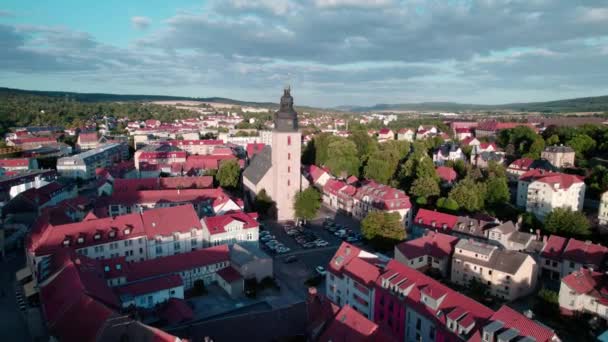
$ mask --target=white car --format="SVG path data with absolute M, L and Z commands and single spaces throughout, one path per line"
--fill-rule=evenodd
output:
M 326 275 L 326 271 L 324 267 L 322 266 L 317 266 L 316 269 L 315 269 L 318 274 L 323 276 Z

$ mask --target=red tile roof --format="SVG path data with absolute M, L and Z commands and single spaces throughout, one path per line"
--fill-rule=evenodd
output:
M 409 198 L 404 191 L 396 189 L 386 185 L 377 183 L 372 180 L 367 180 L 358 188 L 354 197 L 361 201 L 365 199 L 369 200 L 374 207 L 381 210 L 394 210 L 411 208 L 411 203 Z
M 247 213 L 239 211 L 237 212 L 233 212 L 218 216 L 204 217 L 203 220 L 203 225 L 208 229 L 210 234 L 212 235 L 224 233 L 226 232 L 225 227 L 235 221 L 242 223 L 243 229 L 255 228 L 259 228 L 259 224 L 257 221 L 257 213 Z
M 392 341 L 385 339 L 390 336 L 380 334 L 380 330 L 377 324 L 371 321 L 348 305 L 344 305 L 340 310 L 328 324 L 326 328 L 317 341 L 324 342 L 351 341 L 370 342 L 377 342 Z
M 596 272 L 582 268 L 577 271 L 575 271 L 562 279 L 562 282 L 566 284 L 569 288 L 579 294 L 589 294 L 597 298 L 601 292 L 605 292 L 605 284 L 604 274 L 600 272 Z
M 443 325 L 447 330 L 447 317 L 453 318 L 457 318 L 458 324 L 462 326 L 469 326 L 474 323 L 473 333 L 480 329 L 487 320 L 494 313 L 491 309 L 423 274 L 392 259 L 385 267 L 385 272 L 380 276 L 376 282 L 378 288 L 384 289 L 383 285 L 384 281 L 395 286 L 400 289 L 411 289 L 404 298 L 406 305 L 429 319 Z M 431 296 L 442 296 L 443 298 L 439 300 L 436 309 L 424 303 L 421 295 L 424 293 Z M 385 289 L 385 291 L 391 294 L 393 290 Z
M 555 235 L 551 235 L 548 239 L 541 252 L 541 256 L 546 258 L 555 259 L 559 259 L 561 256 L 564 249 L 566 245 L 567 239 L 560 236 Z
M 115 193 L 104 201 L 108 204 L 116 204 L 129 205 L 145 203 L 191 203 L 196 204 L 208 202 L 215 207 L 226 203 L 232 199 L 220 188 L 215 188 L 211 189 L 190 189 L 172 190 L 174 189 L 158 190 L 130 191 L 130 192 Z
M 75 299 L 73 303 L 67 307 L 60 317 L 49 324 L 49 327 L 54 336 L 58 336 L 60 341 L 71 342 L 96 341 L 105 326 L 107 320 L 118 315 L 111 309 L 99 302 L 86 295 L 78 293 L 75 293 L 70 295 Z
M 193 319 L 194 315 L 193 311 L 190 307 L 185 300 L 180 299 L 176 298 L 170 298 L 160 312 L 159 316 L 170 324 L 175 324 Z
M 603 266 L 603 262 L 608 254 L 608 248 L 605 247 L 599 244 L 594 244 L 589 241 L 582 241 L 571 238 L 566 245 L 562 254 L 562 258 L 566 260 L 572 261 L 586 265 L 593 265 L 597 268 Z
M 241 280 L 243 277 L 231 266 L 229 267 L 224 268 L 217 272 L 217 275 L 221 277 L 225 281 L 228 283 L 232 283 Z
M 525 157 L 516 160 L 511 163 L 508 168 L 510 169 L 521 170 L 529 170 L 530 167 L 534 161 L 534 159 Z
M 90 132 L 86 133 L 80 133 L 78 137 L 78 143 L 93 143 L 98 141 L 98 137 L 97 132 Z
M 378 133 L 384 135 L 391 133 L 393 132 L 388 128 L 383 128 L 381 129 L 380 129 Z
M 28 249 L 32 250 L 37 255 L 46 255 L 54 253 L 60 249 L 66 248 L 65 241 L 69 241 L 69 248 L 78 248 L 105 243 L 116 240 L 121 240 L 127 237 L 132 238 L 145 235 L 142 219 L 138 213 L 118 216 L 86 221 L 53 226 L 49 224 L 40 229 L 40 231 L 33 230 L 27 241 Z M 129 234 L 125 234 L 128 230 Z
M 133 282 L 126 285 L 114 288 L 119 295 L 125 295 L 138 296 L 178 287 L 183 286 L 182 278 L 176 274 L 169 275 L 165 275 L 158 277 Z
M 177 177 L 155 178 L 129 179 L 124 179 L 118 178 L 114 180 L 114 187 L 113 185 L 114 192 L 125 192 L 143 190 L 183 189 L 201 189 L 212 188 L 213 184 L 213 176 L 198 176 L 196 177 Z
M 456 225 L 458 218 L 457 216 L 429 210 L 425 209 L 420 209 L 417 213 L 413 223 L 418 226 L 420 226 L 432 229 L 441 229 L 450 230 Z
M 350 260 L 344 267 L 344 273 L 350 277 L 356 280 L 360 283 L 364 285 L 370 285 L 374 283 L 380 274 L 380 269 L 376 266 L 363 259 L 357 257 Z
M 229 262 L 230 258 L 229 253 L 229 249 L 227 245 L 220 245 L 181 254 L 146 260 L 129 264 L 129 271 L 127 277 L 129 281 L 133 281 L 175 273 L 222 262 Z
M 456 237 L 450 235 L 429 231 L 426 235 L 417 239 L 403 242 L 397 245 L 396 248 L 408 259 L 412 259 L 428 255 L 437 258 L 449 258 L 452 254 L 455 246 L 459 239 Z
M 249 143 L 248 145 L 247 143 L 246 149 L 248 157 L 250 158 L 254 155 L 262 151 L 262 150 L 266 145 L 262 143 Z
M 574 184 L 578 184 L 583 183 L 582 177 L 574 175 L 559 173 L 550 175 L 543 176 L 538 178 L 537 181 L 542 182 L 548 184 L 552 186 L 551 188 L 555 190 L 554 185 L 558 185 L 559 189 L 568 189 Z
M 160 208 L 145 211 L 141 214 L 144 229 L 148 238 L 153 238 L 158 235 L 167 236 L 177 232 L 184 233 L 189 232 L 193 229 L 202 229 L 202 227 L 196 212 L 191 204 L 184 205 L 173 207 Z
M 187 172 L 193 169 L 199 169 L 203 170 L 214 169 L 218 169 L 222 161 L 226 160 L 237 159 L 235 155 L 229 154 L 231 155 L 193 155 L 189 156 L 183 166 L 183 171 Z
M 27 138 L 23 138 L 13 139 L 12 141 L 15 145 L 28 144 L 34 144 L 39 143 L 37 144 L 48 143 L 55 143 L 57 142 L 55 138 L 53 137 L 31 137 Z
M 492 315 L 491 320 L 496 321 L 500 321 L 504 324 L 504 328 L 510 328 L 515 329 L 519 332 L 519 336 L 526 336 L 533 337 L 536 342 L 550 342 L 555 335 L 554 331 L 530 319 L 518 312 L 505 305 L 504 305 Z
M 475 142 L 479 143 L 479 139 L 478 141 L 475 137 L 470 137 L 463 139 L 460 144 L 463 146 L 469 146 L 473 141 L 477 141 Z
M 317 182 L 324 174 L 329 174 L 325 170 L 313 164 L 308 167 L 308 172 L 313 181 L 313 182 Z
M 443 180 L 447 182 L 452 182 L 457 179 L 457 174 L 453 168 L 445 166 L 441 166 L 436 168 L 436 172 L 439 177 Z
M 9 159 L 0 159 L 0 167 L 5 167 L 3 168 L 11 167 L 9 168 L 20 167 L 28 167 L 29 165 L 29 159 L 27 158 L 13 158 Z
M 455 132 L 458 133 L 471 133 L 471 129 L 466 127 L 462 127 L 460 128 L 455 128 Z

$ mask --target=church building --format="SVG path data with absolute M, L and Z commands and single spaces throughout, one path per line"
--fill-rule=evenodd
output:
M 263 148 L 263 150 L 255 155 L 243 174 L 243 185 L 251 202 L 263 188 L 276 204 L 278 221 L 292 220 L 295 218 L 294 205 L 295 196 L 301 189 L 301 171 L 300 167 L 301 151 L 301 134 L 298 129 L 298 118 L 293 106 L 293 99 L 290 93 L 290 88 L 286 87 L 280 102 L 280 108 L 274 115 L 274 128 L 272 134 L 272 144 Z

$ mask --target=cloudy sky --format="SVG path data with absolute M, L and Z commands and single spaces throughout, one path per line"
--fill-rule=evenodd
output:
M 97 1 L 65 0 L 43 1 L 3 0 L 0 4 L 0 86 L 44 90 L 197 96 L 221 96 L 254 101 L 278 101 L 284 83 L 291 83 L 296 103 L 316 106 L 361 105 L 431 101 L 450 101 L 487 104 L 536 101 L 585 96 L 608 95 L 608 0 L 206 0 L 111 0 Z

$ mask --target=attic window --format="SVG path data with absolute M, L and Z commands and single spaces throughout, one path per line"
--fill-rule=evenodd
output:
M 80 237 L 77 239 L 77 243 L 79 244 L 83 244 L 84 242 L 84 237 Z
M 131 231 L 130 228 L 126 228 L 124 231 L 125 236 L 126 235 L 129 235 Z
M 423 223 L 423 219 L 421 218 L 419 218 L 418 223 L 421 224 Z
M 434 221 L 433 220 L 431 224 L 433 228 L 434 227 L 436 226 L 436 222 Z
M 122 268 L 121 264 L 116 264 L 115 266 L 116 270 L 121 270 Z
M 67 238 L 63 241 L 63 245 L 65 246 L 69 246 L 70 244 L 70 240 L 71 239 Z
M 104 270 L 105 272 L 109 272 L 110 270 L 110 266 L 106 266 L 108 265 L 104 266 Z
M 96 233 L 94 236 L 94 240 L 99 240 L 101 238 L 101 234 L 100 233 Z
M 442 226 L 442 227 L 444 230 L 447 229 L 447 225 L 445 222 Z
M 117 235 L 116 234 L 115 230 L 111 230 L 109 233 L 109 237 L 113 238 Z

